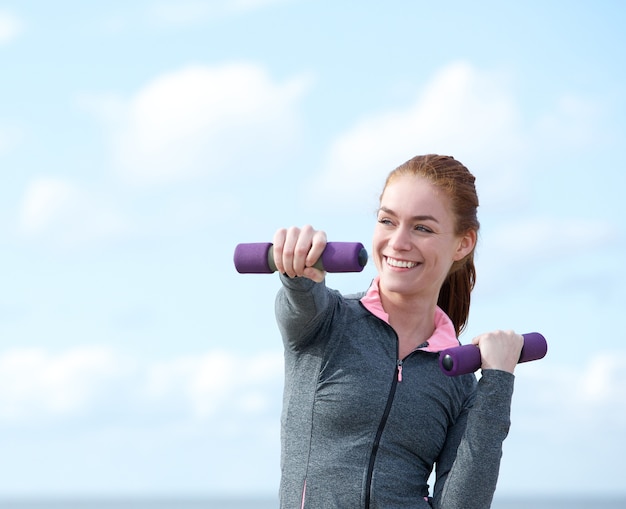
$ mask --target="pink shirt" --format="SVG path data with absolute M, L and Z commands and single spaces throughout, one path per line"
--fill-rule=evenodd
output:
M 435 329 L 432 335 L 427 341 L 427 345 L 418 349 L 430 352 L 437 353 L 448 348 L 459 346 L 459 342 L 457 338 L 454 326 L 451 320 L 441 308 L 437 307 L 435 313 Z M 389 317 L 382 305 L 379 290 L 379 276 L 377 276 L 368 290 L 361 300 L 362 304 L 373 314 L 387 323 L 389 323 Z

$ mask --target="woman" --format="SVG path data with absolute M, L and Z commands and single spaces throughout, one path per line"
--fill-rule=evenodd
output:
M 438 365 L 438 351 L 460 344 L 457 338 L 467 322 L 475 272 L 473 258 L 479 226 L 476 214 L 478 203 L 473 174 L 451 157 L 428 155 L 413 158 L 390 173 L 381 196 L 373 240 L 372 254 L 378 274 L 366 294 L 345 297 L 325 286 L 323 272 L 312 267 L 326 246 L 326 234 L 311 227 L 281 229 L 274 235 L 274 259 L 283 284 L 276 301 L 277 320 L 285 346 L 285 387 L 282 418 L 281 507 L 315 509 L 392 509 L 396 508 L 489 509 L 497 481 L 503 441 L 508 433 L 514 371 L 524 339 L 516 333 L 499 331 L 480 335 L 471 341 L 481 349 L 483 375 L 478 383 L 474 374 L 455 377 L 444 376 Z M 427 484 L 433 467 L 437 475 L 432 495 Z

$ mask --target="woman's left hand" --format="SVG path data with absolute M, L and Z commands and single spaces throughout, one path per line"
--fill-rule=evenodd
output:
M 481 369 L 494 369 L 501 370 L 513 373 L 516 366 L 519 360 L 524 341 L 523 336 L 512 331 L 502 331 L 498 330 L 477 336 L 472 341 L 480 350 L 482 362 Z

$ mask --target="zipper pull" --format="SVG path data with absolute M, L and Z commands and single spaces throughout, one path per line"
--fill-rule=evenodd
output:
M 402 374 L 403 362 L 402 360 L 398 360 L 397 362 L 398 378 L 398 382 L 402 382 Z

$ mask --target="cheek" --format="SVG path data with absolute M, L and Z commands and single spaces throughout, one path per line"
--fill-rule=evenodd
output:
M 380 232 L 378 227 L 376 227 L 372 239 L 372 256 L 377 267 L 380 267 L 381 251 L 384 246 L 384 239 Z
M 447 272 L 453 263 L 453 256 L 454 254 L 449 245 L 439 242 L 435 239 L 432 239 L 432 242 L 424 243 L 421 247 L 422 254 L 426 260 L 429 260 L 433 267 L 438 267 L 442 272 Z
M 447 270 L 449 270 L 455 262 L 456 255 L 456 251 L 454 250 L 453 246 L 444 246 L 440 251 L 438 257 L 440 265 Z

